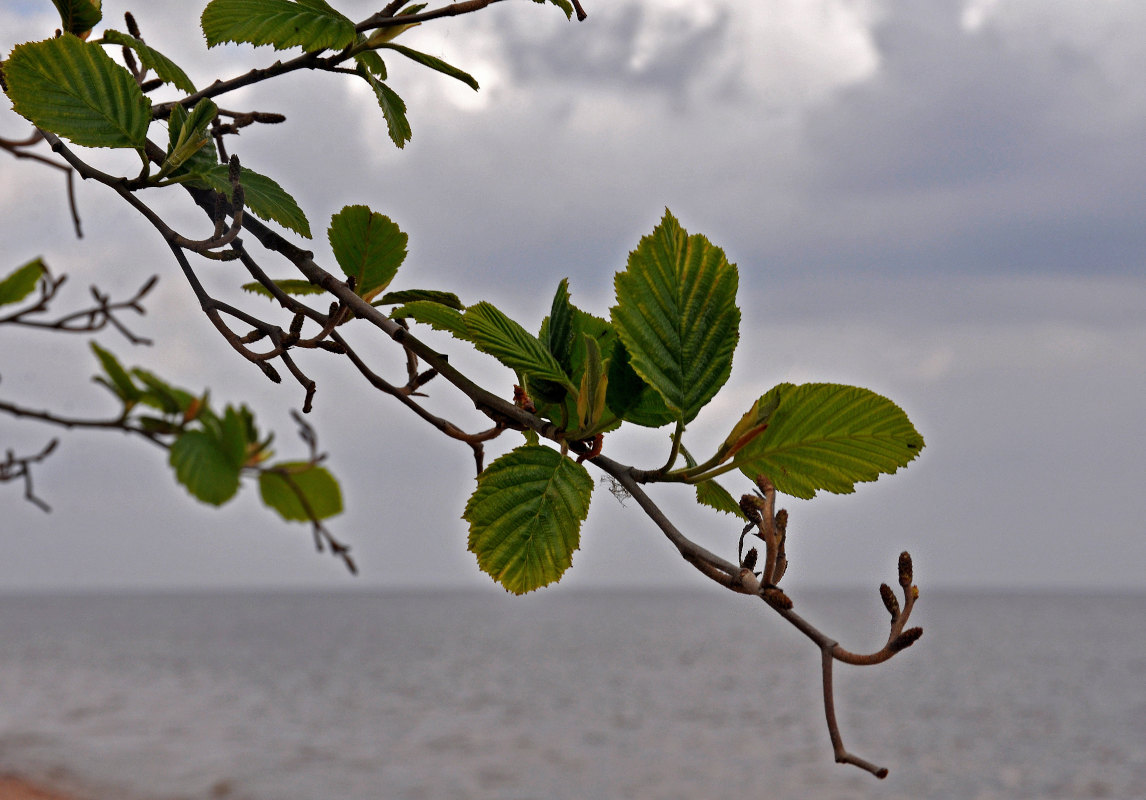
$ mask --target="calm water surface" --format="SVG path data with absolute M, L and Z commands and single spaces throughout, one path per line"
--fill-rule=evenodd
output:
M 892 769 L 886 782 L 834 763 L 822 717 L 817 650 L 759 605 L 745 598 L 689 593 L 550 593 L 522 598 L 488 594 L 269 594 L 58 597 L 0 597 L 0 771 L 31 775 L 102 797 L 148 800 L 346 800 L 623 798 L 677 800 L 747 796 L 766 798 L 1146 798 L 1146 596 L 1000 595 L 925 594 L 915 613 L 927 633 L 914 648 L 882 667 L 836 669 L 838 713 L 848 747 Z M 879 647 L 887 617 L 875 591 L 862 594 L 796 592 L 797 609 L 854 650 Z

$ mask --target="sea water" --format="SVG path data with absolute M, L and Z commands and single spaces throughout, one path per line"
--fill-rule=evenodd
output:
M 851 766 L 835 765 L 824 722 L 818 650 L 757 601 L 720 593 L 628 592 L 575 593 L 556 590 L 518 598 L 487 593 L 293 593 L 0 597 L 0 772 L 20 773 L 100 798 L 135 800 L 488 800 L 784 798 L 1146 798 L 1146 595 L 924 594 L 912 620 L 926 629 L 917 645 L 883 666 L 836 667 L 837 712 L 846 746 L 892 771 L 883 782 Z M 875 591 L 861 593 L 793 592 L 798 610 L 850 649 L 877 649 L 886 635 L 887 616 Z

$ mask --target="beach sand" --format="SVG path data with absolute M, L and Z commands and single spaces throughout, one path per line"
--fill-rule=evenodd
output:
M 0 800 L 74 800 L 69 796 L 41 788 L 17 778 L 6 776 L 0 776 Z

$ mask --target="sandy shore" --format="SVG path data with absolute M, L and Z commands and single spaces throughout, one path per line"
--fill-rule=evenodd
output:
M 69 796 L 35 786 L 17 778 L 0 776 L 0 800 L 74 800 Z

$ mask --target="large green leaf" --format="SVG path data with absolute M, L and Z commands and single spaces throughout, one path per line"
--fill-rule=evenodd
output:
M 100 45 L 83 41 L 69 32 L 55 39 L 18 45 L 4 66 L 9 96 L 16 111 L 38 126 L 64 137 L 81 146 L 143 148 L 150 119 L 151 102 L 144 95 L 128 70 L 114 62 Z
M 796 497 L 812 498 L 817 490 L 850 494 L 857 482 L 873 481 L 881 474 L 894 472 L 916 458 L 925 442 L 901 409 L 888 399 L 869 390 L 858 387 L 823 383 L 796 385 L 785 383 L 775 387 L 757 401 L 757 406 L 774 406 L 765 430 L 750 441 L 735 456 L 733 461 L 751 480 L 763 473 L 780 491 Z
M 470 525 L 468 547 L 477 557 L 479 567 L 510 592 L 523 594 L 559 580 L 571 564 L 573 552 L 578 548 L 580 527 L 588 512 L 593 482 L 585 468 L 552 449 L 537 445 L 524 445 L 497 459 L 479 475 L 477 489 L 468 501 L 463 517 Z
M 225 440 L 205 430 L 191 430 L 180 435 L 170 449 L 169 462 L 175 472 L 177 480 L 195 497 L 203 502 L 218 506 L 228 501 L 235 495 L 239 488 L 241 464 L 235 462 Z
M 470 339 L 479 350 L 493 356 L 520 375 L 528 376 L 530 381 L 549 381 L 563 385 L 573 392 L 577 391 L 560 365 L 540 340 L 491 304 L 483 301 L 468 308 L 465 313 L 465 324 Z
M 263 502 L 289 521 L 309 521 L 313 518 L 319 520 L 335 516 L 343 511 L 343 503 L 339 483 L 326 468 L 307 462 L 284 462 L 275 464 L 261 472 L 259 478 L 260 492 Z M 300 493 L 306 502 L 305 507 L 300 497 Z
M 63 32 L 79 35 L 91 30 L 102 19 L 101 0 L 52 0 L 60 14 Z
M 322 0 L 212 0 L 205 9 L 201 18 L 202 27 L 209 47 L 228 42 L 270 45 L 279 50 L 299 46 L 308 52 L 326 49 L 340 50 L 354 43 L 356 36 L 354 23 Z
M 137 55 L 142 65 L 153 70 L 159 79 L 174 86 L 184 92 L 191 94 L 196 92 L 195 86 L 183 70 L 169 58 L 137 38 L 113 29 L 103 32 L 103 41 L 121 45 L 132 49 Z
M 33 292 L 40 279 L 47 272 L 41 258 L 36 258 L 18 268 L 0 281 L 0 306 L 19 302 Z
M 327 233 L 336 261 L 347 276 L 355 279 L 355 292 L 369 302 L 389 285 L 407 254 L 408 236 L 388 217 L 376 212 L 363 205 L 354 205 L 345 207 L 332 217 Z
M 630 355 L 630 363 L 635 372 L 661 395 L 670 411 L 687 424 L 718 391 L 730 375 L 733 352 L 737 343 L 740 314 L 735 302 L 738 280 L 736 268 L 728 262 L 722 250 L 700 235 L 689 236 L 668 210 L 652 234 L 643 238 L 629 257 L 627 269 L 615 277 L 617 304 L 611 309 L 613 322 Z

